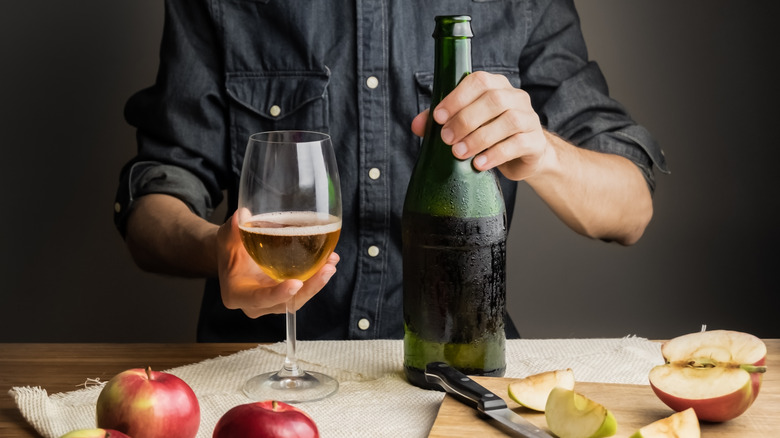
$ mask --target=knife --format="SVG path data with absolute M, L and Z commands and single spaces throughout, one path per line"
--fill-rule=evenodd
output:
M 477 409 L 481 413 L 499 422 L 500 424 L 526 438 L 553 438 L 552 436 L 535 425 L 509 409 L 503 399 L 485 388 L 461 372 L 443 362 L 433 362 L 426 365 L 425 376 L 427 382 L 441 386 L 444 390 L 465 404 Z

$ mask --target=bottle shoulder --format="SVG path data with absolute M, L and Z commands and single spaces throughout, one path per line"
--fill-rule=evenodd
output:
M 419 160 L 413 171 L 407 191 L 404 206 L 404 211 L 428 214 L 435 216 L 476 217 L 485 217 L 505 214 L 505 208 L 503 196 L 500 185 L 494 171 L 478 171 L 474 169 L 471 160 L 459 160 L 453 157 L 448 165 L 444 166 L 439 163 L 435 166 L 429 165 Z

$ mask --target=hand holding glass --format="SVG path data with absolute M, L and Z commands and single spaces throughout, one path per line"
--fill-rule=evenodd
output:
M 334 249 L 340 235 L 342 214 L 339 176 L 330 137 L 321 133 L 302 131 L 261 132 L 250 136 L 241 173 L 238 206 L 240 233 L 247 252 L 265 273 L 279 282 L 290 279 L 307 280 L 323 266 Z M 246 395 L 255 400 L 271 399 L 288 402 L 311 401 L 327 397 L 338 389 L 338 381 L 326 375 L 302 370 L 296 361 L 296 309 L 294 296 L 286 303 L 287 355 L 281 370 L 260 375 L 248 380 L 243 389 Z

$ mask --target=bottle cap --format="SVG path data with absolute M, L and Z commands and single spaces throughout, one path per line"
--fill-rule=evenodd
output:
M 457 15 L 455 16 L 435 16 L 436 26 L 433 34 L 433 38 L 442 37 L 470 38 L 474 36 L 470 25 L 471 17 L 466 15 Z

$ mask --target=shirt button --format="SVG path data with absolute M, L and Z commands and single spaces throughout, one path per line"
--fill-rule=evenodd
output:
M 366 85 L 371 89 L 373 89 L 377 88 L 379 84 L 379 79 L 374 76 L 369 76 L 366 81 Z
M 274 105 L 270 107 L 269 112 L 271 116 L 276 117 L 280 115 L 281 113 L 281 109 L 278 105 Z
M 369 176 L 372 180 L 376 180 L 380 177 L 381 173 L 379 169 L 377 168 L 374 168 L 370 169 L 368 174 Z
M 121 203 L 117 202 L 114 205 L 114 210 L 116 213 L 120 213 L 122 209 Z
M 373 245 L 368 248 L 367 252 L 369 256 L 374 257 L 378 256 L 379 252 L 380 252 L 378 247 L 374 245 Z
M 358 328 L 365 331 L 366 330 L 370 327 L 370 323 L 368 319 L 364 318 L 363 318 L 358 321 Z

